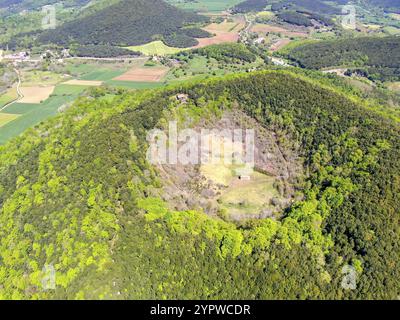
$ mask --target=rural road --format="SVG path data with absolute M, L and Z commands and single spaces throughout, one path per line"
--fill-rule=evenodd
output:
M 146 57 L 136 57 L 128 58 L 130 57 L 124 58 L 105 58 L 87 57 L 69 57 L 64 59 L 69 60 L 91 60 L 110 61 L 131 61 L 149 59 Z
M 248 41 L 249 36 L 248 36 L 250 31 L 253 24 L 253 21 L 249 19 L 247 15 L 245 13 L 244 17 L 246 22 L 246 26 L 245 27 L 240 33 L 240 37 L 242 42 L 245 43 Z
M 14 100 L 10 102 L 3 106 L 0 110 L 0 112 L 4 110 L 11 105 L 20 100 L 24 97 L 21 91 L 20 92 L 21 81 L 21 77 L 19 72 L 15 67 L 14 70 L 16 73 L 18 77 L 18 81 L 17 86 L 16 88 L 18 97 Z

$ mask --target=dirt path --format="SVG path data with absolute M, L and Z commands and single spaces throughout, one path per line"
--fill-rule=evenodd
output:
M 14 100 L 8 103 L 0 109 L 0 112 L 4 110 L 11 105 L 15 103 L 24 98 L 24 96 L 21 91 L 20 89 L 21 83 L 21 78 L 20 73 L 15 67 L 14 70 L 16 73 L 18 77 L 18 81 L 17 86 L 16 88 L 18 97 Z
M 245 17 L 246 25 L 245 27 L 239 34 L 241 41 L 242 42 L 244 43 L 248 41 L 249 36 L 249 32 L 251 29 L 253 25 L 253 21 L 250 20 L 246 14 L 243 16 Z

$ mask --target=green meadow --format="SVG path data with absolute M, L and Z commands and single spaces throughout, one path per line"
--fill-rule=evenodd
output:
M 2 112 L 4 114 L 14 115 L 14 119 L 6 123 L 0 127 L 0 144 L 4 144 L 9 140 L 19 135 L 27 129 L 36 125 L 48 118 L 57 114 L 60 107 L 76 99 L 87 87 L 83 86 L 65 85 L 58 85 L 53 93 L 45 102 L 38 104 L 32 104 L 14 103 Z
M 243 1 L 244 0 L 200 0 L 196 1 L 174 0 L 166 0 L 171 4 L 183 9 L 199 11 L 206 12 L 213 12 L 211 13 L 220 12 L 226 10 Z
M 144 82 L 124 81 L 110 80 L 105 82 L 105 84 L 114 87 L 119 87 L 129 89 L 139 89 L 137 90 L 148 89 L 159 88 L 165 85 L 165 83 L 161 82 Z

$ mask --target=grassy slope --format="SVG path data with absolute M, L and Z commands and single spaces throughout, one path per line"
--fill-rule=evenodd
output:
M 174 54 L 181 51 L 185 50 L 186 49 L 170 47 L 166 45 L 161 41 L 154 41 L 143 45 L 126 47 L 128 48 L 127 49 L 134 51 L 140 52 L 146 55 L 159 55 L 161 56 L 170 54 Z

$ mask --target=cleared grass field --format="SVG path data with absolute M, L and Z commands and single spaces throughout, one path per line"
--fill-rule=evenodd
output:
M 11 88 L 5 93 L 1 95 L 0 96 L 0 108 L 7 104 L 7 103 L 11 102 L 17 98 L 17 93 L 15 88 Z
M 170 47 L 166 45 L 161 41 L 154 41 L 147 44 L 142 45 L 138 46 L 131 46 L 126 48 L 129 50 L 141 52 L 142 54 L 149 55 L 161 55 L 159 56 L 170 54 L 174 54 L 176 53 L 187 49 L 178 48 Z
M 256 14 L 258 17 L 267 18 L 271 18 L 275 17 L 275 14 L 273 12 L 269 11 L 263 11 L 259 12 Z
M 254 172 L 250 175 L 250 179 L 239 179 L 235 170 L 241 167 L 240 166 L 219 164 L 206 164 L 201 166 L 200 171 L 203 176 L 217 184 L 225 186 L 220 197 L 218 199 L 218 203 L 229 212 L 229 214 L 237 218 L 243 215 L 248 215 L 260 213 L 264 209 L 269 208 L 272 199 L 279 196 L 278 190 L 274 187 L 275 177 L 269 176 L 258 172 Z
M 279 197 L 279 193 L 274 187 L 275 178 L 260 173 L 254 172 L 251 177 L 251 180 L 247 181 L 242 181 L 238 179 L 232 182 L 228 189 L 223 193 L 220 199 L 222 206 L 229 210 L 230 214 L 241 215 L 254 214 L 261 211 L 262 209 L 270 206 L 270 201 L 275 197 Z
M 181 0 L 166 0 L 171 4 L 183 9 L 200 11 L 205 12 L 219 12 L 224 11 L 243 1 L 244 0 L 200 0 L 188 2 Z
M 16 114 L 3 113 L 0 113 L 0 128 L 4 125 L 14 120 L 20 116 Z

